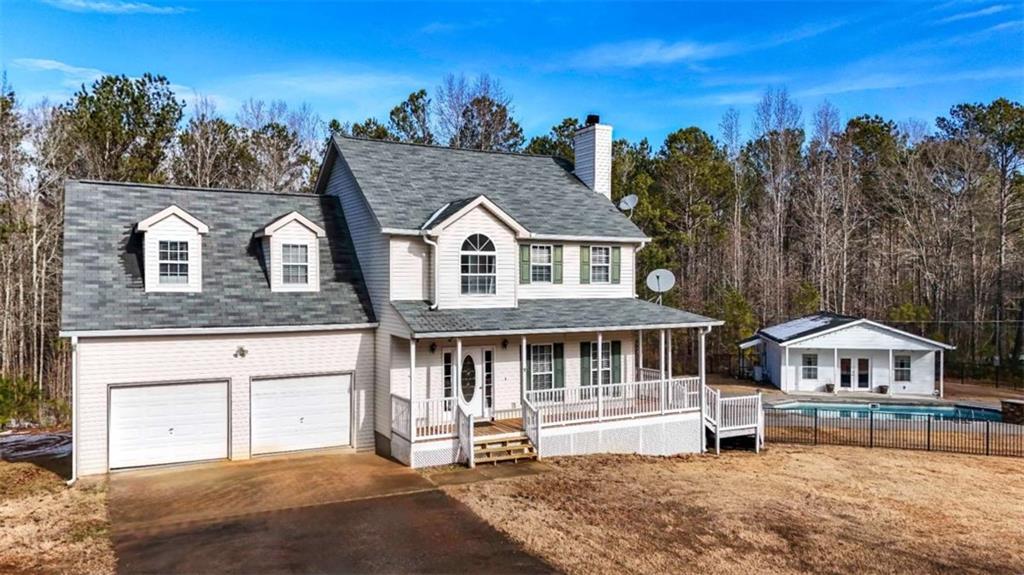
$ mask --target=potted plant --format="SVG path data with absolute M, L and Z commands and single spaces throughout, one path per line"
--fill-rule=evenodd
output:
M 825 387 L 827 393 L 834 393 L 835 391 L 835 387 L 834 383 L 827 383 L 826 382 Z
M 878 388 L 877 389 L 880 394 L 888 394 L 889 392 L 889 385 L 880 385 L 876 387 Z

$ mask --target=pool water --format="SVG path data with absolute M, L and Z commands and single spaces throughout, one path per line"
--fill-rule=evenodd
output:
M 995 410 L 958 406 L 953 406 L 875 403 L 842 403 L 792 402 L 774 406 L 774 409 L 810 411 L 818 410 L 819 417 L 833 417 L 852 418 L 869 417 L 869 413 L 895 419 L 915 419 L 930 416 L 934 419 L 961 419 L 987 421 L 1002 421 L 1001 412 Z

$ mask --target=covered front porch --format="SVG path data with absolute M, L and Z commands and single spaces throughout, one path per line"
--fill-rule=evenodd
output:
M 706 335 L 717 322 L 686 313 L 686 324 L 671 316 L 679 311 L 638 301 L 648 311 L 661 313 L 668 318 L 640 327 L 614 325 L 607 317 L 598 319 L 599 329 L 568 326 L 559 331 L 537 328 L 509 329 L 483 335 L 463 332 L 422 334 L 408 339 L 392 337 L 391 356 L 391 445 L 396 457 L 415 466 L 435 464 L 440 460 L 473 464 L 480 442 L 524 438 L 537 456 L 606 451 L 665 453 L 704 450 L 702 413 L 705 408 L 704 365 Z M 686 330 L 697 344 L 696 362 L 683 373 L 675 373 L 672 339 Z M 685 447 L 668 434 L 686 435 Z

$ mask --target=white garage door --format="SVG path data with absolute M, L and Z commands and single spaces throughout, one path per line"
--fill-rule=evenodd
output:
M 350 418 L 351 406 L 350 397 L 351 375 L 330 375 L 261 380 L 253 381 L 251 387 L 251 450 L 253 454 L 262 454 L 350 445 Z
M 110 388 L 109 436 L 109 467 L 113 469 L 228 458 L 228 387 L 226 382 L 153 385 Z

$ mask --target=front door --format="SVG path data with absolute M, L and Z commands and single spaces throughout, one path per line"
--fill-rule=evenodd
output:
M 852 385 L 852 362 L 850 358 L 842 358 L 840 361 L 840 387 L 845 388 L 850 388 Z
M 867 358 L 858 358 L 857 363 L 857 385 L 858 389 L 868 389 L 870 386 L 870 360 Z
M 466 412 L 480 418 L 485 417 L 484 386 L 484 356 L 482 348 L 464 348 L 460 364 L 460 380 L 459 399 L 460 403 Z

